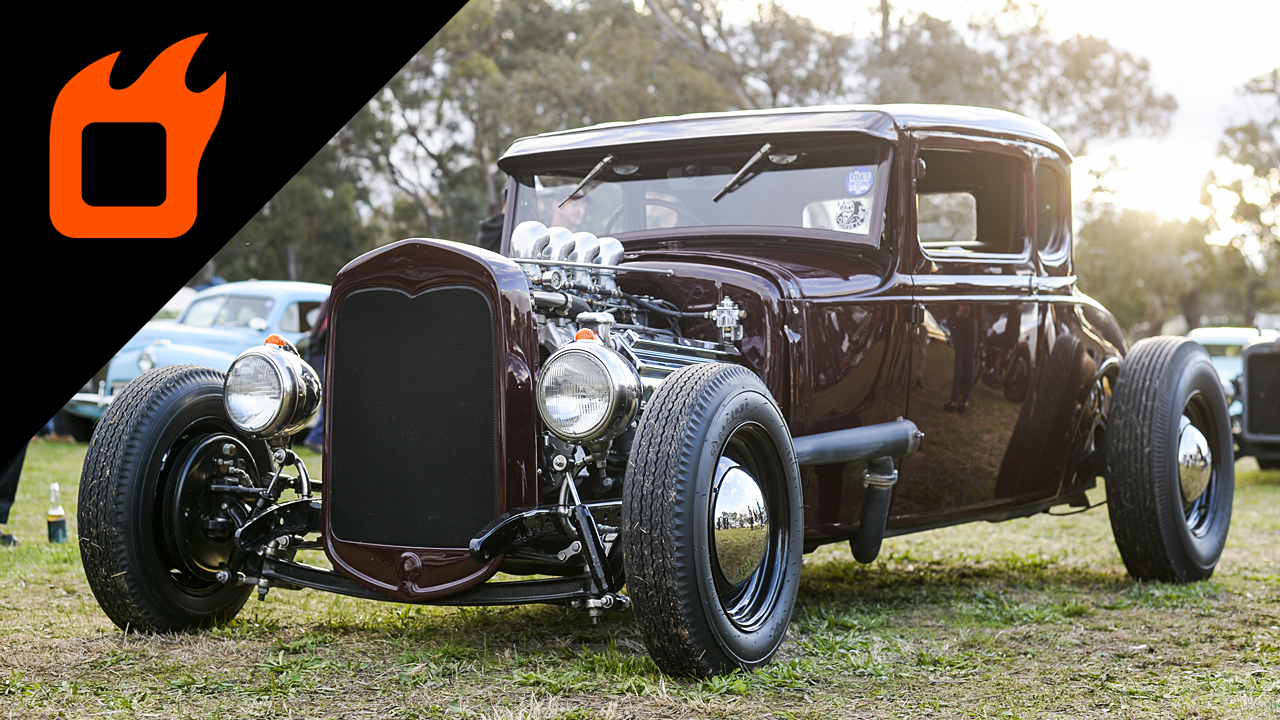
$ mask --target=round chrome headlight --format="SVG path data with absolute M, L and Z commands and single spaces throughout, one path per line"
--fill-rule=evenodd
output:
M 583 341 L 568 344 L 552 355 L 543 367 L 538 378 L 536 398 L 539 412 L 548 429 L 560 438 L 578 444 L 607 440 L 623 432 L 636 414 L 642 393 L 642 387 L 638 373 L 620 354 L 597 342 Z
M 141 372 L 146 372 L 152 369 L 156 366 L 156 360 L 154 354 L 150 348 L 144 348 L 140 353 L 137 362 L 138 367 Z
M 291 435 L 303 429 L 318 410 L 321 397 L 320 377 L 311 366 L 292 353 L 271 344 L 247 349 L 234 362 L 228 372 L 224 387 L 224 404 L 229 418 L 236 427 L 253 436 L 264 438 Z

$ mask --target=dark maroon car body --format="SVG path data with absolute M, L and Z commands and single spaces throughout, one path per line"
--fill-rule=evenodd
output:
M 590 168 L 607 151 L 642 157 L 728 138 L 747 142 L 789 136 L 882 142 L 888 167 L 881 246 L 875 249 L 834 237 L 745 226 L 678 228 L 621 233 L 627 267 L 673 269 L 673 276 L 620 272 L 618 285 L 633 294 L 669 299 L 689 311 L 708 310 L 726 296 L 746 311 L 740 361 L 760 377 L 780 405 L 794 439 L 908 418 L 925 434 L 919 452 L 901 461 L 888 526 L 890 536 L 974 520 L 996 520 L 1029 515 L 1064 503 L 1082 504 L 1101 469 L 1106 400 L 1127 344 L 1111 314 L 1077 289 L 1072 264 L 1068 150 L 1053 131 L 1016 115 L 973 108 L 891 106 L 680 117 L 559 133 L 518 141 L 499 163 L 518 186 L 522 174 L 545 167 Z M 441 547 L 347 541 L 331 515 L 351 507 L 394 524 L 423 512 L 404 496 L 403 466 L 425 476 L 444 458 L 424 458 L 423 443 L 384 442 L 389 430 L 420 421 L 413 431 L 445 448 L 473 447 L 475 429 L 429 411 L 430 391 L 415 397 L 397 384 L 381 394 L 352 377 L 372 374 L 343 355 L 349 332 L 386 339 L 380 349 L 404 342 L 406 355 L 429 352 L 437 336 L 408 339 L 402 317 L 379 324 L 377 314 L 345 314 L 343 298 L 367 288 L 394 288 L 411 296 L 436 287 L 476 287 L 492 310 L 496 409 L 496 468 L 472 468 L 497 482 L 482 492 L 494 516 L 551 500 L 539 497 L 534 440 L 540 429 L 531 394 L 539 360 L 526 280 L 513 263 L 474 248 L 412 239 L 381 249 L 350 264 L 336 279 L 326 394 L 327 457 L 326 550 L 336 567 L 370 588 L 405 601 L 438 599 L 485 581 L 502 566 L 499 559 L 477 568 L 463 544 Z M 997 202 L 1009 244 L 998 252 L 926 250 L 916 233 L 917 192 L 967 186 L 965 164 L 1001 164 Z M 802 467 L 805 547 L 850 540 L 858 531 L 862 462 Z M 710 320 L 685 322 L 685 336 L 715 341 L 717 329 Z M 958 371 L 969 386 L 964 406 L 948 407 Z M 516 191 L 509 192 L 504 253 L 518 214 Z M 956 356 L 960 336 L 973 367 Z M 420 501 L 430 506 L 450 499 L 424 494 Z M 359 450 L 376 444 L 381 457 Z

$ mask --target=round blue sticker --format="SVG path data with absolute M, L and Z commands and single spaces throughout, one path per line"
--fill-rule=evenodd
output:
M 874 174 L 871 169 L 857 168 L 849 172 L 846 181 L 846 189 L 851 195 L 858 196 L 866 194 L 871 188 L 874 182 Z

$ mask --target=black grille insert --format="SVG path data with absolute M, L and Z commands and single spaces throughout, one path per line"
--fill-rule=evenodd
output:
M 1246 361 L 1248 413 L 1246 431 L 1252 435 L 1280 435 L 1280 353 L 1256 353 L 1248 354 Z
M 341 540 L 413 547 L 466 548 L 470 539 L 498 515 L 497 403 L 494 314 L 488 298 L 474 287 L 444 286 L 411 296 L 392 288 L 365 288 L 344 295 L 335 311 L 330 399 L 331 437 L 327 438 L 333 478 L 325 478 L 332 532 Z

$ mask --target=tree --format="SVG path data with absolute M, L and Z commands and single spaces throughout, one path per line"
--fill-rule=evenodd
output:
M 623 0 L 593 0 L 568 7 L 545 0 L 502 1 L 473 0 L 373 99 L 357 119 L 359 144 L 353 150 L 371 171 L 378 174 L 417 207 L 421 235 L 472 241 L 479 219 L 500 209 L 502 180 L 495 164 L 498 157 L 517 137 L 595 123 L 693 111 L 724 109 L 730 98 L 720 84 L 692 65 L 665 57 L 659 33 L 644 26 L 652 22 Z M 395 213 L 403 225 L 406 209 L 402 204 Z
M 932 102 L 977 105 L 1018 112 L 1041 121 L 1058 131 L 1074 152 L 1083 153 L 1088 143 L 1139 132 L 1164 133 L 1177 102 L 1171 96 L 1157 94 L 1150 84 L 1149 62 L 1115 47 L 1106 39 L 1077 35 L 1060 42 L 1051 38 L 1041 9 L 1011 2 L 994 15 L 974 18 L 964 27 L 924 14 L 903 16 L 894 30 L 874 50 L 864 53 L 859 65 L 866 80 L 865 99 L 874 102 Z
M 1213 172 L 1209 173 L 1202 192 L 1202 201 L 1210 211 L 1210 228 L 1241 255 L 1243 265 L 1235 269 L 1235 282 L 1230 289 L 1243 309 L 1247 323 L 1252 324 L 1256 312 L 1276 306 L 1280 301 L 1280 67 L 1246 83 L 1242 89 L 1246 107 L 1242 121 L 1227 128 L 1218 153 L 1236 164 L 1229 176 L 1221 177 Z
M 519 137 L 598 123 L 704 111 L 829 103 L 848 100 L 953 102 L 1019 110 L 1055 124 L 1077 150 L 1089 139 L 1163 128 L 1173 101 L 1150 90 L 1146 64 L 1092 37 L 1056 42 L 1046 32 L 1042 16 L 1011 3 L 1005 12 L 961 26 L 922 14 L 902 16 L 891 26 L 888 2 L 881 2 L 882 42 L 856 48 L 851 35 L 826 31 L 770 1 L 758 6 L 755 18 L 742 24 L 727 21 L 720 0 L 502 0 L 471 0 L 348 124 L 339 136 L 245 228 L 219 263 L 239 274 L 288 277 L 312 275 L 340 263 L 319 256 L 356 253 L 373 244 L 419 235 L 472 242 L 481 219 L 501 209 L 504 178 L 495 161 Z M 338 245 L 326 252 L 303 245 L 332 233 Z M 245 241 L 271 259 L 250 259 L 242 252 Z
M 357 171 L 343 160 L 337 143 L 330 143 L 323 148 L 240 230 L 214 259 L 214 271 L 228 280 L 241 280 L 253 278 L 298 280 L 328 283 L 346 262 L 372 248 L 373 232 L 361 220 L 358 203 L 367 202 L 367 195 Z
M 1132 339 L 1158 334 L 1165 322 L 1182 312 L 1183 306 L 1213 273 L 1218 261 L 1212 247 L 1205 242 L 1207 228 L 1197 221 L 1163 220 L 1153 212 L 1119 208 L 1109 203 L 1095 203 L 1090 206 L 1092 217 L 1080 227 L 1075 254 L 1075 265 L 1081 289 L 1107 307 Z
M 389 241 L 414 226 L 418 234 L 471 242 L 480 219 L 501 209 L 503 181 L 495 161 L 517 137 L 597 123 L 690 112 L 828 103 L 847 99 L 967 103 L 1027 112 L 1059 125 L 1077 150 L 1089 139 L 1163 128 L 1173 101 L 1150 90 L 1146 64 L 1094 38 L 1077 38 L 1061 43 L 1051 40 L 1040 15 L 1011 4 L 1005 12 L 960 26 L 925 15 L 903 17 L 877 53 L 856 52 L 851 35 L 825 31 L 771 1 L 760 5 L 753 21 L 737 25 L 725 19 L 724 0 L 646 0 L 641 7 L 628 0 L 471 0 L 353 121 L 344 151 L 358 158 L 368 176 L 380 178 L 400 200 L 377 214 Z
M 852 43 L 852 37 L 820 30 L 810 19 L 789 14 L 774 1 L 758 6 L 757 18 L 741 31 L 732 33 L 731 45 L 740 64 L 750 94 L 754 95 L 757 107 L 786 107 L 829 102 L 841 95 L 847 70 L 845 66 Z
M 744 109 L 791 106 L 829 102 L 842 94 L 852 37 L 819 29 L 809 18 L 792 15 L 774 1 L 758 5 L 756 18 L 744 27 L 735 27 L 725 22 L 722 0 L 645 0 L 645 5 L 654 22 L 652 26 L 669 46 L 677 49 L 689 63 L 700 68 L 722 85 L 733 101 L 729 107 Z
M 737 108 L 758 108 L 757 102 L 748 91 L 744 82 L 744 67 L 735 55 L 730 29 L 723 17 L 723 0 L 645 0 L 645 5 L 656 24 L 656 28 L 662 40 L 683 52 L 685 59 L 708 74 L 732 94 Z

